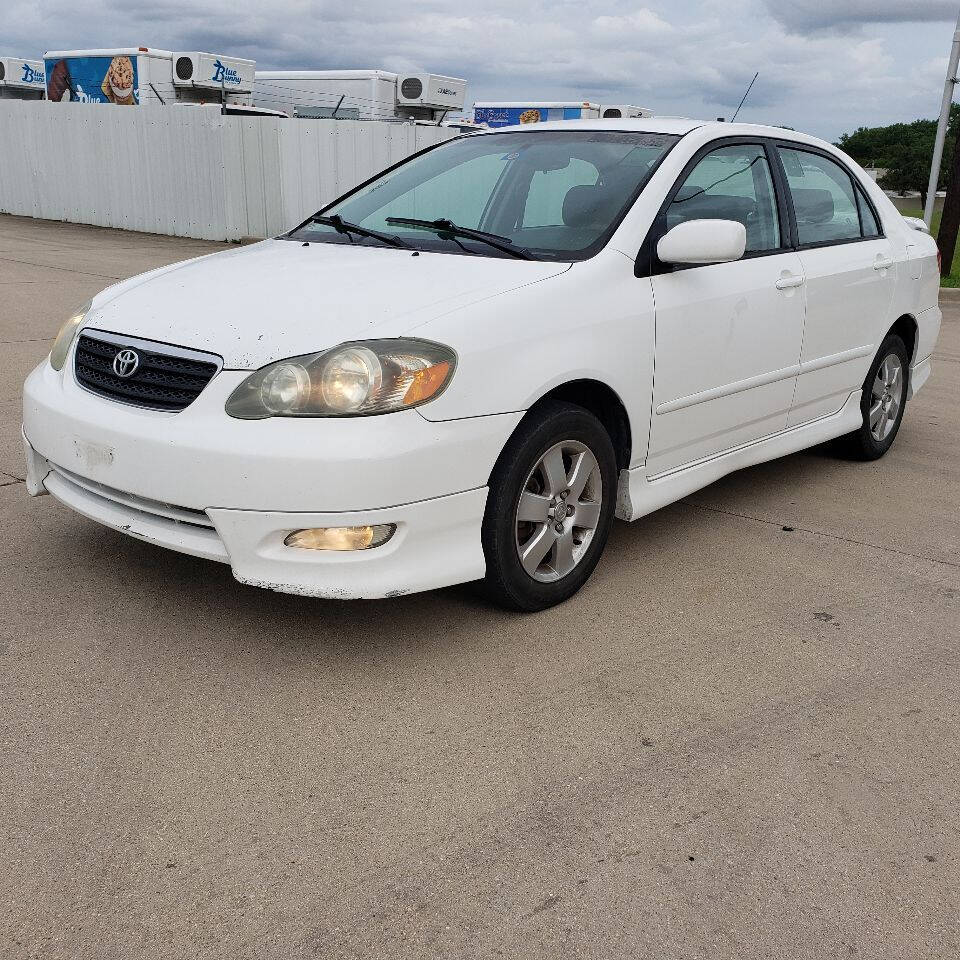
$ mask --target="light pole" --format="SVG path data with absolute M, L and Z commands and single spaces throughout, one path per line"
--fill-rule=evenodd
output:
M 957 71 L 960 66 L 960 16 L 958 16 L 957 26 L 954 35 L 944 88 L 941 110 L 936 136 L 924 214 L 924 220 L 928 228 L 931 226 L 943 152 L 955 86 L 957 82 Z

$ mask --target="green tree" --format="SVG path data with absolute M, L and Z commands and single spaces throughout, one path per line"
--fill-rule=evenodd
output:
M 842 135 L 836 144 L 863 166 L 884 169 L 886 173 L 879 182 L 882 187 L 898 192 L 917 191 L 921 193 L 921 205 L 925 204 L 937 124 L 934 120 L 917 119 L 911 123 L 901 123 L 872 128 L 862 127 L 852 133 Z M 953 104 L 938 187 L 945 188 L 949 178 L 960 119 L 960 105 Z

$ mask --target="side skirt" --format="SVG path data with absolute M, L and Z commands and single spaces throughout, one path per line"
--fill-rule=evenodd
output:
M 653 478 L 647 478 L 645 466 L 620 471 L 616 516 L 630 522 L 684 497 L 737 470 L 788 455 L 843 435 L 859 428 L 862 422 L 860 407 L 861 390 L 852 392 L 841 409 L 833 414 L 744 445 Z

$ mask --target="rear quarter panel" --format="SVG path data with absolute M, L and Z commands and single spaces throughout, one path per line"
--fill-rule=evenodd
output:
M 908 224 L 893 203 L 876 182 L 871 179 L 855 161 L 838 151 L 857 173 L 862 184 L 879 212 L 886 235 L 890 239 L 897 262 L 897 279 L 890 313 L 878 335 L 878 342 L 893 323 L 902 316 L 911 316 L 918 324 L 918 335 L 912 363 L 928 358 L 934 349 L 939 332 L 940 320 L 938 306 L 940 281 L 936 242 L 929 234 L 915 229 Z
M 904 224 L 903 228 L 897 227 L 900 236 L 898 241 L 904 247 L 904 260 L 898 264 L 897 280 L 891 314 L 891 323 L 902 316 L 910 316 L 917 322 L 918 334 L 912 363 L 926 359 L 933 352 L 939 332 L 940 316 L 938 307 L 940 280 L 936 243 L 933 238 Z

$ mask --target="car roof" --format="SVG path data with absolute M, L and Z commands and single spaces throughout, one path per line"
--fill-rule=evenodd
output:
M 675 117 L 652 117 L 648 118 L 558 120 L 532 124 L 493 128 L 487 132 L 492 133 L 523 130 L 524 132 L 549 131 L 589 130 L 672 134 L 683 136 L 695 130 L 717 137 L 756 136 L 771 137 L 829 148 L 833 146 L 815 137 L 782 127 L 754 124 L 707 121 Z

